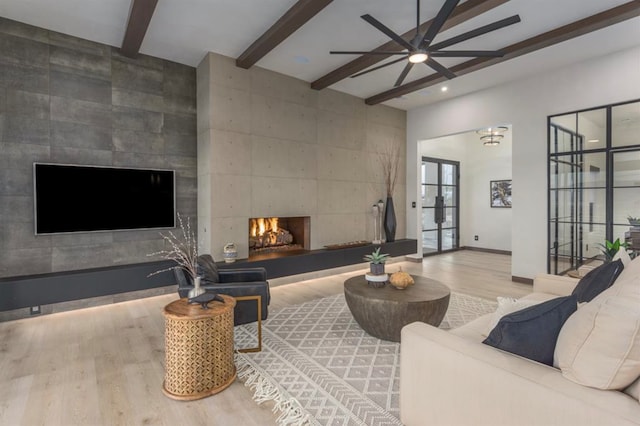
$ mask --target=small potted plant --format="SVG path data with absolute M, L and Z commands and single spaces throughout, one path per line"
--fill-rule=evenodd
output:
M 640 227 L 640 217 L 633 217 L 629 215 L 627 218 L 629 223 L 632 227 Z
M 381 254 L 380 251 L 381 247 L 378 247 L 375 251 L 370 254 L 364 256 L 364 260 L 368 261 L 370 264 L 370 270 L 372 275 L 381 275 L 385 273 L 384 267 L 387 260 L 390 254 Z
M 619 250 L 621 249 L 625 250 L 628 249 L 629 245 L 627 242 L 621 242 L 619 238 L 612 242 L 605 240 L 605 244 L 599 244 L 602 253 L 605 257 L 605 262 L 610 262 Z

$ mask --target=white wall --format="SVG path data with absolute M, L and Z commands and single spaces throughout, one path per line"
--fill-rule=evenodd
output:
M 511 123 L 513 130 L 513 148 L 512 276 L 533 278 L 536 273 L 546 271 L 547 234 L 547 116 L 602 105 L 640 98 L 640 47 L 638 47 L 576 64 L 519 81 L 409 111 L 407 117 L 407 163 L 415 166 L 407 168 L 407 202 L 415 201 L 420 204 L 418 178 L 419 162 L 418 141 L 458 133 L 499 123 Z M 418 209 L 410 209 L 407 214 L 408 238 L 416 238 L 419 234 Z
M 490 180 L 511 180 L 512 173 L 511 168 L 512 160 L 511 150 L 512 133 L 510 127 L 500 145 L 488 147 L 483 145 L 475 131 L 419 142 L 420 156 L 424 156 L 460 162 L 460 246 L 511 251 L 512 219 L 512 208 L 490 208 L 489 185 Z M 478 235 L 479 241 L 474 241 L 474 235 Z

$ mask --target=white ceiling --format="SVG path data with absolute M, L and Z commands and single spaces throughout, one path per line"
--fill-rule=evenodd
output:
M 196 66 L 209 51 L 236 58 L 294 4 L 297 0 L 160 0 L 141 48 L 142 53 L 189 65 Z M 415 26 L 415 0 L 335 0 L 305 25 L 258 62 L 258 66 L 311 82 L 356 57 L 329 54 L 329 50 L 370 50 L 388 41 L 386 36 L 361 19 L 360 15 L 368 13 L 399 34 Z M 590 58 L 640 45 L 640 17 L 449 81 L 447 93 L 440 92 L 441 84 L 389 101 L 384 104 L 406 109 L 435 102 Z M 0 16 L 56 31 L 119 47 L 126 27 L 131 0 L 0 0 Z M 498 49 L 622 4 L 630 0 L 513 0 L 439 35 L 435 42 L 518 13 L 523 22 L 456 45 L 450 49 Z M 400 63 L 355 79 L 348 78 L 330 87 L 363 98 L 391 89 L 404 64 Z M 445 0 L 422 0 L 421 21 L 434 17 Z M 427 66 L 415 66 L 405 81 L 409 82 L 433 73 Z M 448 66 L 467 60 L 448 58 L 440 61 Z

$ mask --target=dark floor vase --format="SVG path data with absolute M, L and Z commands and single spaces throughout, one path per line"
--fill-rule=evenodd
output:
M 396 219 L 393 201 L 392 197 L 387 197 L 385 210 L 384 227 L 386 239 L 386 242 L 395 242 L 396 224 Z

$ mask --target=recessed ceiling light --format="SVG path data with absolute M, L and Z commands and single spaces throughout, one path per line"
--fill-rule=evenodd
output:
M 598 139 L 591 139 L 586 142 L 591 143 L 597 143 L 601 141 Z
M 442 92 L 444 92 L 448 91 L 448 87 L 447 86 L 443 86 L 441 89 Z

